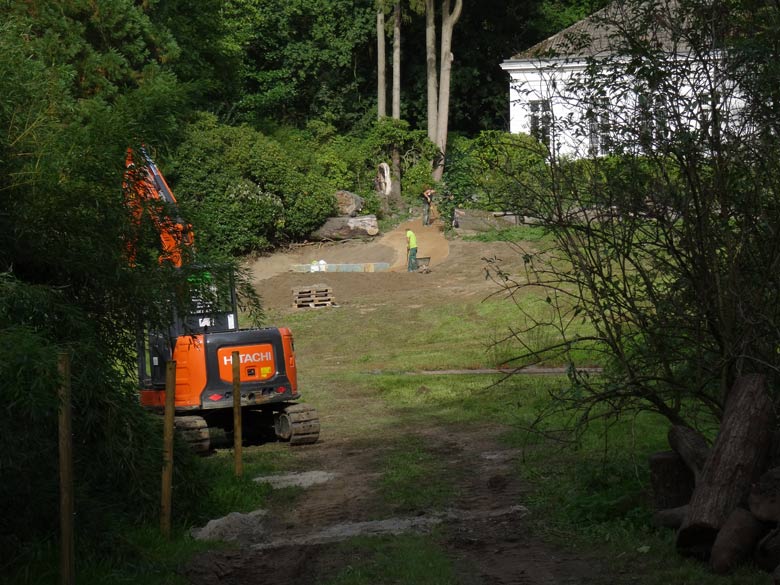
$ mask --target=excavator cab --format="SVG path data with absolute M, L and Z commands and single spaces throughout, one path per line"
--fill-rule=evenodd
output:
M 225 267 L 199 267 L 189 268 L 192 273 L 187 279 L 191 296 L 188 310 L 180 317 L 175 315 L 172 323 L 165 331 L 155 330 L 146 330 L 139 334 L 137 348 L 139 377 L 142 387 L 165 389 L 165 364 L 172 359 L 176 340 L 183 336 L 194 336 L 212 333 L 221 333 L 238 331 L 238 310 L 233 271 Z

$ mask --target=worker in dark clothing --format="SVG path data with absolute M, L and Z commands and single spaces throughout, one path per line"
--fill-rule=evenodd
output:
M 435 193 L 435 190 L 426 186 L 425 190 L 424 190 L 422 195 L 423 201 L 423 225 L 430 225 L 430 214 L 431 208 L 433 201 L 433 197 Z

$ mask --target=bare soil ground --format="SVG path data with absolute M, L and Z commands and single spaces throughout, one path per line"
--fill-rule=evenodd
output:
M 431 425 L 419 429 L 399 420 L 397 424 L 384 425 L 370 441 L 357 434 L 339 433 L 325 425 L 319 443 L 295 448 L 295 468 L 303 472 L 317 470 L 329 473 L 332 479 L 307 487 L 292 507 L 279 506 L 256 518 L 253 529 L 235 532 L 235 548 L 214 550 L 198 557 L 186 569 L 185 574 L 191 584 L 271 585 L 320 584 L 341 569 L 360 561 L 356 551 L 338 543 L 355 534 L 381 535 L 407 531 L 425 533 L 435 530 L 435 538 L 454 562 L 458 584 L 522 585 L 584 584 L 606 582 L 599 563 L 590 558 L 552 548 L 532 533 L 532 520 L 524 504 L 528 491 L 515 470 L 520 454 L 500 444 L 501 427 L 459 428 Z M 420 255 L 431 257 L 431 273 L 423 274 L 405 272 L 405 224 L 375 241 L 303 246 L 292 252 L 255 260 L 251 268 L 268 311 L 291 312 L 291 287 L 321 282 L 333 287 L 337 303 L 362 313 L 381 303 L 424 305 L 469 296 L 482 299 L 497 288 L 484 276 L 484 257 L 505 256 L 507 261 L 514 256 L 507 245 L 447 240 L 437 226 L 423 227 L 419 221 L 409 223 L 418 235 Z M 456 493 L 448 510 L 399 510 L 382 498 L 377 487 L 381 470 L 378 463 L 393 443 L 412 435 L 442 462 Z M 322 259 L 329 263 L 390 262 L 394 268 L 388 273 L 294 273 L 289 266 Z M 362 416 L 393 417 L 393 413 L 378 399 L 356 395 Z
M 270 310 L 286 310 L 292 307 L 292 288 L 320 283 L 330 287 L 338 304 L 342 306 L 370 307 L 372 303 L 414 303 L 424 305 L 446 303 L 452 297 L 481 299 L 497 291 L 496 284 L 485 277 L 485 257 L 502 259 L 511 270 L 519 268 L 520 258 L 510 244 L 498 242 L 486 243 L 444 238 L 440 223 L 424 227 L 419 219 L 406 223 L 373 241 L 351 241 L 301 246 L 294 250 L 256 259 L 249 265 L 257 290 L 263 299 L 265 307 Z M 390 264 L 390 271 L 373 273 L 327 272 L 304 273 L 292 271 L 292 266 L 322 260 L 329 264 L 385 262 Z M 405 232 L 408 227 L 414 231 L 418 240 L 418 257 L 430 257 L 430 272 L 426 274 L 406 272 L 406 245 Z

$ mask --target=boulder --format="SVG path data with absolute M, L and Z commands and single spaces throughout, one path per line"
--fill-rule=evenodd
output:
M 365 203 L 363 198 L 355 194 L 348 191 L 340 190 L 335 195 L 337 200 L 339 215 L 354 217 L 361 211 Z
M 375 215 L 364 215 L 366 216 L 348 217 L 339 217 L 329 218 L 322 227 L 315 231 L 310 237 L 315 240 L 338 240 L 377 235 L 379 231 L 377 219 Z

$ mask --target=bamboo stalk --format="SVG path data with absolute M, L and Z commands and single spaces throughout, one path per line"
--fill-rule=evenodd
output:
M 59 463 L 60 485 L 60 585 L 75 585 L 74 522 L 73 464 L 72 445 L 72 417 L 71 394 L 71 366 L 69 352 L 63 351 L 58 354 L 58 370 L 61 380 L 59 391 Z
M 162 486 L 161 495 L 161 511 L 160 526 L 161 532 L 165 538 L 170 538 L 172 519 L 172 492 L 173 470 L 173 453 L 174 431 L 176 372 L 176 361 L 168 361 L 166 368 L 166 387 L 164 421 Z

